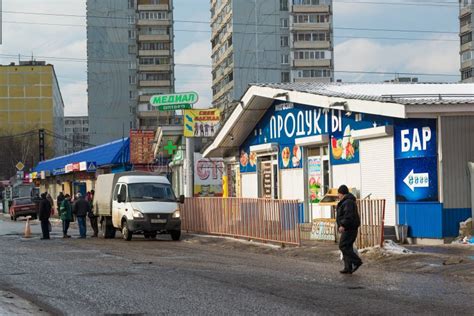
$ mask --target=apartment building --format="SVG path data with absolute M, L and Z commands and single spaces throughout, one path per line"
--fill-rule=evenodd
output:
M 174 93 L 173 28 L 173 0 L 87 0 L 88 84 L 90 142 L 97 145 L 119 138 L 131 128 L 154 129 L 163 124 L 169 124 L 173 118 L 168 114 L 161 114 L 149 105 L 149 100 L 152 95 Z
M 73 153 L 90 147 L 89 140 L 89 121 L 88 116 L 69 116 L 64 118 L 64 136 L 66 137 L 65 146 L 65 154 Z
M 250 83 L 269 82 L 328 82 L 333 81 L 333 70 L 332 11 L 332 0 L 265 0 L 253 1 L 211 0 L 211 12 L 212 76 L 213 104 L 225 112 L 234 100 L 238 100 L 245 91 Z
M 474 10 L 474 0 L 460 0 L 460 13 L 459 17 L 460 21 L 460 48 L 461 70 L 461 78 L 462 82 L 474 82 L 474 47 L 473 43 L 472 36 L 474 29 L 474 18 L 473 14 Z

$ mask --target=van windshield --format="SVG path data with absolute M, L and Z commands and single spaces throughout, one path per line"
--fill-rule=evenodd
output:
M 157 200 L 162 201 L 171 201 L 175 202 L 176 198 L 172 189 L 169 184 L 153 183 L 137 183 L 128 185 L 129 195 L 130 202 L 149 201 L 153 201 Z

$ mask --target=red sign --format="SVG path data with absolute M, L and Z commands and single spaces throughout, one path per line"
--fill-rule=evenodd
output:
M 153 131 L 134 130 L 130 130 L 130 159 L 132 164 L 148 164 L 152 163 L 154 158 L 153 148 L 153 143 L 155 136 L 155 132 Z

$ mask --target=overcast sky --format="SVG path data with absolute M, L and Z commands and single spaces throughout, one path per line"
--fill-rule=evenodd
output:
M 382 81 L 394 76 L 353 72 L 387 72 L 454 75 L 456 76 L 417 76 L 423 81 L 459 81 L 458 5 L 456 0 L 415 0 L 411 1 L 367 0 L 350 1 L 346 0 L 335 0 L 334 11 L 335 43 L 335 77 L 346 82 L 361 81 Z M 3 0 L 3 42 L 0 46 L 0 60 L 3 65 L 18 59 L 17 55 L 28 56 L 54 64 L 65 103 L 65 115 L 87 115 L 87 84 L 85 0 Z M 196 90 L 200 95 L 200 107 L 210 106 L 211 96 L 211 71 L 209 67 L 178 66 L 182 64 L 210 65 L 210 28 L 208 22 L 210 18 L 209 0 L 174 0 L 175 12 L 175 37 L 176 91 Z M 348 28 L 384 29 L 386 31 L 350 30 Z M 430 32 L 394 32 L 388 30 L 422 30 Z M 59 57 L 78 59 L 73 61 L 55 59 Z M 24 14 L 26 13 L 48 13 L 53 15 Z M 237 1 L 254 1 L 252 0 L 233 0 Z M 78 16 L 60 16 L 65 14 Z M 398 38 L 393 41 L 386 38 Z M 426 39 L 422 41 L 414 39 Z

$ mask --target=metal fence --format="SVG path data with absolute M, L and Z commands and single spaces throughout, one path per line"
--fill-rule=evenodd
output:
M 181 208 L 182 226 L 183 230 L 224 236 L 235 237 L 292 245 L 300 245 L 300 230 L 298 220 L 298 201 L 291 200 L 254 199 L 240 198 L 187 198 L 184 204 Z
M 378 245 L 383 246 L 384 236 L 384 225 L 385 209 L 386 199 L 365 199 L 363 200 L 358 200 L 357 202 L 361 221 L 361 225 L 359 229 L 359 233 L 356 242 L 356 246 L 360 249 L 369 247 L 373 247 Z

